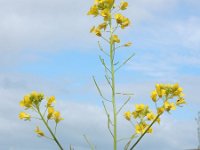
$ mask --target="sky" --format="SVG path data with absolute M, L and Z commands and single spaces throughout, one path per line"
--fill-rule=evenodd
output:
M 76 0 L 0 0 L 0 100 L 0 149 L 5 150 L 53 150 L 58 149 L 54 143 L 43 138 L 38 138 L 33 131 L 38 124 L 45 131 L 46 131 L 40 122 L 34 120 L 27 122 L 18 119 L 18 113 L 23 110 L 19 105 L 19 101 L 27 94 L 33 91 L 43 92 L 47 96 L 53 95 L 57 98 L 56 108 L 60 110 L 64 119 L 60 124 L 58 128 L 58 137 L 66 150 L 71 143 L 78 150 L 90 150 L 84 139 L 83 134 L 87 135 L 90 140 L 95 144 L 98 150 L 108 150 L 112 149 L 112 142 L 106 126 L 106 116 L 101 103 L 101 98 L 98 94 L 92 79 L 94 75 L 105 95 L 109 96 L 109 92 L 103 77 L 104 73 L 98 58 L 101 53 L 98 48 L 97 42 L 99 39 L 89 33 L 90 28 L 99 21 L 86 15 L 88 10 L 92 4 L 93 0 L 84 1 Z M 199 92 L 200 86 L 200 8 L 200 0 L 128 0 L 129 7 L 124 14 L 131 20 L 131 26 L 119 34 L 122 42 L 132 41 L 133 45 L 131 48 L 121 49 L 117 55 L 117 58 L 122 61 L 132 53 L 136 53 L 131 61 L 116 74 L 116 86 L 117 90 L 125 92 L 133 92 L 134 96 L 124 111 L 133 109 L 136 103 L 145 103 L 153 106 L 150 96 L 150 92 L 154 89 L 156 83 L 178 83 L 183 87 L 187 104 L 183 108 L 179 108 L 170 114 L 165 114 L 161 119 L 161 125 L 154 125 L 154 134 L 145 136 L 141 143 L 136 147 L 136 150 L 180 150 L 198 147 L 197 130 L 195 119 L 200 108 Z M 134 130 L 121 114 L 119 118 L 119 136 L 122 138 L 129 136 Z M 119 149 L 123 149 L 123 142 L 119 144 Z

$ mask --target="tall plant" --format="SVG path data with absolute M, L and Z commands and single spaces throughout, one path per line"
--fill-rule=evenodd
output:
M 107 50 L 103 48 L 100 41 L 98 41 L 98 46 L 105 57 L 99 56 L 99 57 L 105 71 L 105 78 L 111 90 L 111 98 L 106 98 L 94 77 L 93 78 L 95 84 L 99 93 L 102 98 L 102 103 L 107 116 L 107 123 L 108 129 L 112 137 L 113 141 L 113 150 L 117 150 L 119 138 L 118 133 L 118 116 L 124 107 L 131 99 L 132 94 L 118 92 L 116 85 L 116 78 L 115 78 L 117 71 L 127 63 L 134 55 L 134 53 L 126 59 L 120 63 L 119 61 L 114 58 L 119 48 L 132 46 L 132 42 L 128 42 L 122 45 L 119 36 L 115 32 L 120 29 L 123 30 L 127 28 L 130 24 L 130 20 L 121 13 L 128 8 L 128 2 L 122 1 L 118 4 L 115 0 L 95 0 L 93 4 L 87 14 L 93 16 L 102 18 L 102 23 L 96 26 L 93 26 L 90 32 L 94 34 L 98 37 L 102 39 L 108 46 Z M 136 146 L 146 133 L 152 133 L 152 125 L 156 122 L 160 123 L 160 117 L 163 112 L 166 111 L 168 112 L 177 108 L 175 107 L 185 103 L 182 92 L 182 88 L 177 84 L 172 85 L 166 84 L 156 84 L 156 90 L 152 91 L 151 97 L 153 101 L 156 105 L 157 113 L 155 114 L 150 110 L 148 105 L 140 104 L 136 104 L 134 112 L 128 111 L 124 113 L 125 118 L 134 125 L 135 130 L 135 134 L 131 135 L 128 142 L 123 149 L 128 149 L 132 150 Z M 128 97 L 121 107 L 117 108 L 117 98 L 116 100 L 118 94 L 124 95 Z M 137 137 L 138 137 L 134 145 L 130 147 L 131 141 Z M 107 107 L 110 103 L 112 106 L 112 112 L 108 111 Z M 175 98 L 177 99 L 176 103 L 168 101 Z M 161 104 L 159 99 L 163 99 Z M 108 59 L 109 64 L 106 64 Z M 133 123 L 133 118 L 136 124 Z

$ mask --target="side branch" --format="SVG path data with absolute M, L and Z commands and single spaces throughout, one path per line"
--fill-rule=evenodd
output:
M 125 105 L 130 101 L 131 97 L 130 95 L 128 98 L 120 108 L 117 112 L 117 116 L 118 115 Z
M 96 81 L 94 76 L 93 75 L 93 80 L 98 91 L 101 97 L 105 100 L 109 102 L 111 102 L 111 101 L 105 98 L 102 93 Z
M 108 75 L 105 75 L 106 80 L 111 88 L 112 90 L 112 86 L 110 81 Z
M 86 135 L 83 135 L 85 140 L 90 147 L 91 150 L 95 150 L 95 146 L 89 141 Z
M 98 44 L 100 51 L 101 51 L 106 55 L 110 57 L 110 56 L 102 47 L 99 41 L 98 40 Z
M 105 104 L 103 100 L 102 103 L 107 116 L 108 121 L 107 119 L 107 126 L 109 131 L 113 138 L 114 138 L 114 136 L 111 130 L 110 125 L 111 124 L 113 126 L 112 120 L 110 118 L 110 114 L 108 112 Z
M 128 143 L 125 145 L 124 150 L 128 150 L 129 147 L 132 141 L 136 136 L 137 134 L 136 133 L 132 135 L 129 139 Z
M 123 62 L 115 71 L 116 72 L 123 66 L 130 60 L 131 60 L 134 55 L 135 57 L 135 53 L 133 53 L 130 57 Z
M 109 71 L 111 74 L 111 70 L 107 67 L 105 62 L 103 58 L 100 56 L 99 57 L 99 58 L 101 62 L 104 67 L 106 72 Z

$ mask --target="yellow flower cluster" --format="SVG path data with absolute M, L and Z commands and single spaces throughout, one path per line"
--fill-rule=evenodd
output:
M 165 111 L 169 112 L 171 110 L 175 110 L 176 108 L 176 106 L 180 106 L 184 104 L 186 104 L 184 97 L 184 94 L 182 93 L 183 89 L 181 87 L 180 88 L 178 83 L 174 84 L 156 84 L 155 89 L 151 94 L 151 100 L 152 98 L 153 102 L 158 103 L 161 98 L 163 102 L 162 106 L 158 107 L 157 110 L 159 114 L 163 113 Z M 175 102 L 170 102 L 170 100 L 174 100 L 175 98 Z
M 19 115 L 19 119 L 22 119 L 26 121 L 32 119 L 30 118 L 34 118 L 42 120 L 46 122 L 48 122 L 48 120 L 54 120 L 57 125 L 61 120 L 63 120 L 59 111 L 55 111 L 53 104 L 53 103 L 57 102 L 56 101 L 54 96 L 52 96 L 46 99 L 44 99 L 44 94 L 35 92 L 33 92 L 28 95 L 24 96 L 24 97 L 20 102 L 20 106 L 24 108 L 26 109 L 24 110 L 29 110 L 29 109 L 36 112 L 39 116 L 40 117 L 35 117 L 25 112 L 20 112 Z M 41 114 L 41 104 L 43 100 L 48 100 L 45 103 L 46 110 L 43 114 L 42 112 Z M 35 131 L 39 136 L 44 136 L 44 133 L 37 127 Z M 48 114 L 46 116 L 46 120 L 45 117 L 46 112 L 47 110 L 48 112 Z
M 57 123 L 58 123 L 62 120 L 64 119 L 62 118 L 61 117 L 60 112 L 59 111 L 55 111 L 53 105 L 52 107 L 52 103 L 55 103 L 56 101 L 54 96 L 50 96 L 52 97 L 48 98 L 47 105 L 48 113 L 47 118 L 48 120 L 52 119 Z
M 148 122 L 151 121 L 152 121 L 156 118 L 156 114 L 155 114 L 151 111 L 147 105 L 141 104 L 136 104 L 135 106 L 135 110 L 132 112 L 128 111 L 124 113 L 125 118 L 130 122 L 133 117 L 136 121 L 137 119 L 137 124 L 135 126 L 135 133 L 140 134 L 144 133 L 149 126 Z M 150 129 L 146 132 L 148 133 L 152 133 L 153 131 L 153 129 L 152 128 L 148 128 Z M 160 123 L 160 119 L 158 117 L 157 122 Z
M 130 25 L 130 20 L 122 15 L 123 14 L 116 14 L 115 17 L 117 24 L 119 24 L 121 27 L 123 29 L 128 26 Z
M 87 14 L 95 17 L 100 16 L 103 18 L 104 22 L 98 25 L 96 28 L 94 25 L 90 31 L 90 32 L 95 34 L 97 36 L 101 37 L 102 35 L 102 31 L 106 31 L 108 24 L 110 27 L 111 20 L 114 19 L 116 20 L 116 27 L 117 29 L 118 25 L 123 29 L 128 26 L 130 25 L 130 20 L 126 17 L 119 13 L 116 13 L 119 11 L 114 11 L 114 10 L 116 7 L 114 3 L 114 0 L 95 0 L 94 4 L 90 9 Z M 118 10 L 123 10 L 127 9 L 128 5 L 128 3 L 124 1 L 120 1 L 122 2 L 118 5 Z M 116 42 L 116 43 L 120 43 L 120 40 L 117 35 L 112 35 L 114 36 L 110 38 L 110 41 L 112 44 Z M 125 46 L 130 46 L 131 44 L 130 42 L 124 45 Z M 113 30 L 115 29 L 110 29 Z
M 136 104 L 135 106 L 135 110 L 132 112 L 128 111 L 124 113 L 124 116 L 126 120 L 131 121 L 132 117 L 133 118 L 137 121 L 137 124 L 135 126 L 135 133 L 140 134 L 142 134 L 146 131 L 146 132 L 147 133 L 152 133 L 153 129 L 150 127 L 149 129 L 148 128 L 149 126 L 148 122 L 151 121 L 151 122 L 155 121 L 159 123 L 160 123 L 160 115 L 164 113 L 162 112 L 169 112 L 176 109 L 176 106 L 181 106 L 181 105 L 186 103 L 184 98 L 184 94 L 182 92 L 183 90 L 177 83 L 172 85 L 170 84 L 156 84 L 155 89 L 155 90 L 151 92 L 151 98 L 156 104 L 157 109 L 157 113 L 155 114 L 150 110 L 148 105 L 140 104 Z M 161 106 L 159 108 L 158 106 L 158 102 L 161 102 Z M 174 100 L 175 98 L 176 102 L 171 102 L 171 100 Z M 162 101 L 159 101 L 159 99 L 162 99 Z
M 96 17 L 96 16 L 100 15 L 104 17 L 105 20 L 111 16 L 110 11 L 112 9 L 114 2 L 114 0 L 95 0 L 94 3 L 94 4 L 90 9 L 88 13 L 88 15 L 92 15 Z
M 41 102 L 44 98 L 44 95 L 42 93 L 38 93 L 34 91 L 34 92 L 31 93 L 31 94 L 24 96 L 23 100 L 20 101 L 20 105 L 21 107 L 25 107 L 25 109 L 29 109 L 31 108 L 38 107 Z

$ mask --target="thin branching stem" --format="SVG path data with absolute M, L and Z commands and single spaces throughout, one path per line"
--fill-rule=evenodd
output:
M 109 131 L 113 138 L 114 138 L 113 132 L 111 130 L 110 125 L 114 126 L 113 125 L 112 120 L 110 118 L 110 114 L 108 112 L 105 104 L 103 100 L 102 102 L 103 106 L 107 116 L 107 126 Z
M 111 73 L 111 71 L 107 66 L 104 60 L 100 55 L 99 58 L 101 62 L 105 69 L 105 72 L 109 71 L 107 72 Z
M 100 37 L 108 43 L 110 43 L 110 41 L 104 37 L 102 36 Z
M 38 120 L 42 120 L 43 119 L 36 117 L 32 116 L 30 117 Z
M 128 150 L 129 147 L 132 141 L 137 135 L 135 132 L 129 139 L 128 143 L 125 145 L 124 150 Z
M 106 80 L 112 90 L 112 86 L 110 81 L 108 75 L 105 75 Z
M 118 115 L 123 108 L 131 99 L 130 95 L 128 98 L 120 108 L 117 112 Z
M 116 72 L 123 66 L 130 60 L 132 59 L 135 54 L 134 52 L 131 56 L 130 54 L 130 58 L 129 56 L 118 68 L 116 68 L 115 72 Z
M 118 92 L 115 94 L 119 95 L 128 96 L 133 96 L 135 94 L 131 93 L 126 93 Z
M 43 116 L 39 108 L 39 106 L 37 109 L 38 113 L 40 116 L 43 122 L 50 133 L 53 139 L 57 144 L 60 149 L 60 150 L 64 150 L 59 142 L 54 134 L 46 121 Z
M 100 89 L 96 81 L 94 76 L 93 75 L 93 80 L 98 91 L 101 97 L 106 101 L 111 102 L 111 101 L 106 98 L 105 98 Z
M 86 135 L 83 135 L 83 136 L 85 140 L 89 146 L 91 150 L 95 150 L 95 146 L 89 141 Z
M 56 135 L 57 129 L 57 127 L 58 123 L 56 123 L 54 131 L 54 135 Z
M 71 146 L 73 145 L 70 145 L 70 150 L 74 150 L 75 149 Z
M 43 117 L 44 117 L 48 109 L 48 107 L 46 107 L 45 112 L 44 110 Z
M 110 57 L 108 53 L 102 48 L 100 41 L 98 41 L 98 45 L 101 52 L 102 51 L 106 56 Z
M 50 140 L 54 140 L 53 141 L 55 140 L 49 137 L 44 135 L 44 137 Z

